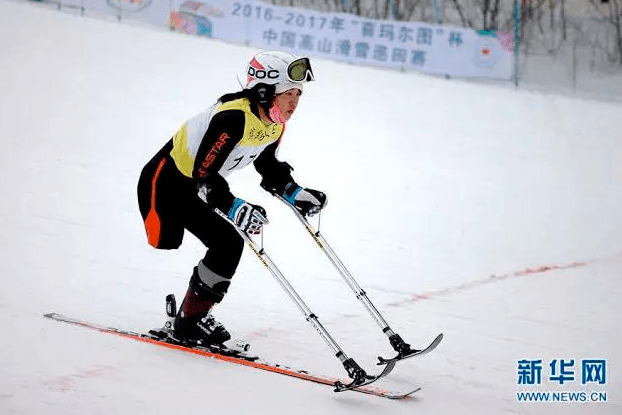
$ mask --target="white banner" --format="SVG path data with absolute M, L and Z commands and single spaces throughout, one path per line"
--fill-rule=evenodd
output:
M 53 2 L 59 1 L 62 6 L 78 8 L 84 7 L 85 10 L 101 14 L 115 16 L 120 20 L 127 19 L 142 21 L 153 25 L 160 26 L 167 25 L 169 15 L 172 5 L 172 1 L 168 0 L 50 0 Z
M 113 15 L 121 19 L 130 19 L 144 21 L 158 26 L 168 24 L 177 30 L 192 34 L 233 42 L 253 45 L 261 48 L 283 50 L 299 55 L 315 56 L 358 64 L 415 69 L 431 73 L 455 76 L 471 76 L 510 79 L 513 71 L 513 56 L 512 33 L 482 33 L 469 29 L 420 23 L 375 20 L 342 13 L 325 13 L 296 8 L 276 6 L 253 0 L 234 1 L 224 0 L 185 1 L 181 0 L 60 0 L 98 12 Z
M 343 13 L 325 13 L 295 8 L 275 6 L 263 2 L 250 0 L 239 1 L 211 0 L 202 2 L 173 0 L 174 11 L 170 12 L 170 25 L 184 32 L 236 42 L 250 44 L 263 48 L 283 50 L 299 55 L 311 55 L 354 63 L 401 68 L 413 68 L 426 72 L 456 76 L 474 76 L 510 79 L 513 71 L 512 34 L 483 33 L 468 29 L 419 23 L 374 20 Z

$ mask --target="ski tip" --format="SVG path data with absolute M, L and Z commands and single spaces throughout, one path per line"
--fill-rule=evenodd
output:
M 422 387 L 418 387 L 406 393 L 390 393 L 384 396 L 387 397 L 385 398 L 396 400 L 403 399 L 409 397 L 414 394 L 422 390 Z
M 444 338 L 444 334 L 443 333 L 439 333 L 435 339 L 432 342 L 430 346 L 428 346 L 428 349 L 431 350 L 435 349 L 441 342 Z
M 444 336 L 444 334 L 440 332 L 432 342 L 428 348 L 434 348 L 443 340 Z

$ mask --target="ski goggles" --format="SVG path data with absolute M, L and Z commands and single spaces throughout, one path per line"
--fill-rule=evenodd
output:
M 287 70 L 287 74 L 289 79 L 294 82 L 302 82 L 313 81 L 314 77 L 313 72 L 311 68 L 310 62 L 308 58 L 301 58 L 294 61 L 288 66 Z

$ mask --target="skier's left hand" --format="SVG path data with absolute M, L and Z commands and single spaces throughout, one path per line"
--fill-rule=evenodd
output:
M 316 190 L 307 188 L 303 188 L 295 184 L 291 183 L 286 188 L 283 196 L 286 201 L 297 209 L 305 216 L 313 216 L 326 206 L 327 202 L 327 197 L 323 192 Z

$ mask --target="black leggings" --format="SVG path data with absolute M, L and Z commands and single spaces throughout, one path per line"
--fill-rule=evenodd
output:
M 138 185 L 138 199 L 140 211 L 144 221 L 149 244 L 159 249 L 176 249 L 181 245 L 185 228 L 197 237 L 208 249 L 202 262 L 208 269 L 222 277 L 229 279 L 234 275 L 241 257 L 244 244 L 243 240 L 232 226 L 217 214 L 197 196 L 196 182 L 180 173 L 169 156 L 172 140 L 143 168 Z

